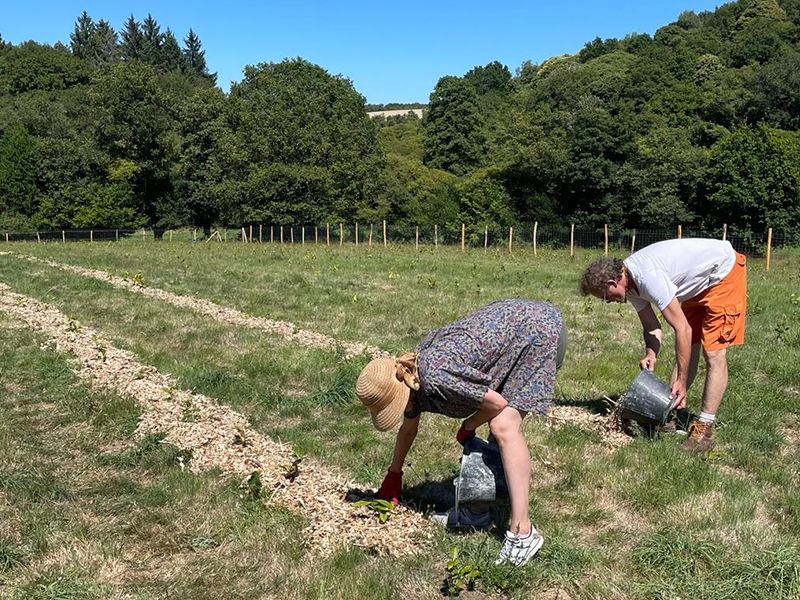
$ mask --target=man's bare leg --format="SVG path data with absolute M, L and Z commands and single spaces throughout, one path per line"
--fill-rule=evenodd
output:
M 715 415 L 719 407 L 728 383 L 728 371 L 726 354 L 728 349 L 724 348 L 716 351 L 704 351 L 707 368 L 705 383 L 701 408 L 702 412 Z

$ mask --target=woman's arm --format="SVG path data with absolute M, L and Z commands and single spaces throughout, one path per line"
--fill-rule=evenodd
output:
M 396 438 L 393 457 L 388 470 L 397 473 L 402 473 L 403 464 L 417 434 L 421 414 L 413 418 L 404 417 Z

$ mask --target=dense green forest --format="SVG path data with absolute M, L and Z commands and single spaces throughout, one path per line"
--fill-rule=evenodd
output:
M 443 76 L 432 91 L 424 118 L 403 117 L 369 120 L 366 101 L 348 81 L 300 58 L 245 66 L 243 76 L 225 95 L 208 69 L 199 37 L 191 29 L 181 42 L 150 15 L 139 23 L 132 15 L 118 32 L 108 23 L 83 14 L 76 20 L 68 46 L 25 42 L 15 46 L 0 40 L 0 229 L 175 227 L 182 225 L 311 224 L 333 219 L 431 224 L 507 225 L 521 220 L 594 226 L 606 222 L 645 229 L 683 225 L 714 229 L 724 222 L 737 231 L 798 228 L 800 216 L 800 0 L 739 0 L 707 13 L 686 12 L 651 35 L 633 33 L 622 39 L 593 39 L 574 55 L 553 57 L 537 65 L 526 61 L 513 72 L 498 62 L 477 66 L 461 77 Z

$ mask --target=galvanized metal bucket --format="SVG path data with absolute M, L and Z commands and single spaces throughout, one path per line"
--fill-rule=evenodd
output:
M 456 490 L 456 511 L 461 504 L 491 503 L 508 497 L 508 489 L 503 468 L 499 446 L 493 441 L 489 442 L 477 437 L 472 437 L 465 442 L 459 475 L 454 482 Z
M 657 425 L 663 425 L 668 421 L 674 399 L 670 394 L 670 387 L 648 369 L 642 369 L 633 380 L 621 404 L 621 418 L 636 420 L 641 423 Z

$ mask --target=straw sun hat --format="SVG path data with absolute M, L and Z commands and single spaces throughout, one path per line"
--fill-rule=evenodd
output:
M 369 410 L 375 427 L 380 431 L 388 430 L 398 423 L 404 413 L 409 398 L 411 389 L 418 389 L 419 383 L 416 373 L 414 355 L 404 355 L 399 358 L 382 357 L 372 360 L 362 371 L 358 378 L 356 385 L 356 395 Z

